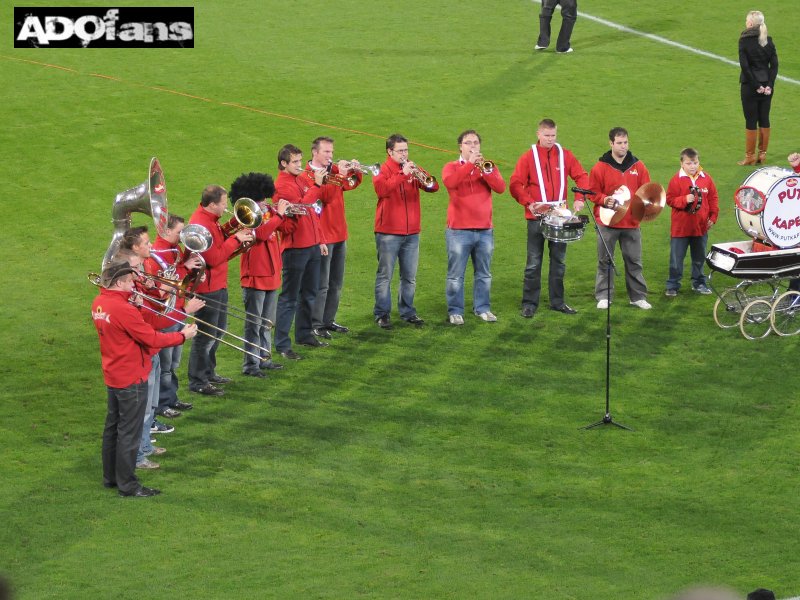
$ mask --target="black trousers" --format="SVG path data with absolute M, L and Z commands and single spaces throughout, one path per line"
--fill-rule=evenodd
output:
M 119 490 L 126 493 L 133 493 L 141 486 L 135 473 L 137 454 L 141 440 L 144 416 L 148 400 L 148 390 L 147 381 L 124 388 L 116 388 L 108 387 L 108 407 L 102 441 L 103 478 L 105 484 L 116 484 Z
M 577 17 L 577 0 L 543 0 L 540 15 L 540 29 L 537 46 L 545 47 L 549 46 L 551 33 L 551 20 L 557 5 L 561 4 L 561 10 L 562 24 L 556 44 L 556 50 L 562 52 L 567 51 L 570 47 L 570 42 L 571 36 Z
M 771 105 L 772 95 L 759 94 L 753 89 L 751 84 L 741 84 L 741 101 L 746 124 L 746 129 L 755 130 L 759 128 L 770 128 L 770 122 L 769 118 Z

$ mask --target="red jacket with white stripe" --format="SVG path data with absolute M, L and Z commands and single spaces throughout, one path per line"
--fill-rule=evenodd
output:
M 567 193 L 570 188 L 567 178 L 571 178 L 577 186 L 584 188 L 588 187 L 589 179 L 586 172 L 571 151 L 562 148 L 564 160 L 564 184 L 562 190 L 558 147 L 545 148 L 537 143 L 528 151 L 521 156 L 510 179 L 510 192 L 513 198 L 526 209 L 525 214 L 526 219 L 533 220 L 537 219 L 527 207 L 532 203 L 551 201 L 564 201 L 568 206 Z M 540 185 L 533 155 L 534 147 L 539 158 L 543 182 L 543 189 Z

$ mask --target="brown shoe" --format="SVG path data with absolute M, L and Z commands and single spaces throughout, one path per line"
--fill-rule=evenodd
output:
M 748 166 L 756 164 L 756 142 L 758 131 L 746 129 L 746 147 L 745 158 L 737 163 L 739 166 Z

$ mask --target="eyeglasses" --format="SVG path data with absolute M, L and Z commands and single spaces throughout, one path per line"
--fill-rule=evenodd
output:
M 393 153 L 404 154 L 408 154 L 409 150 L 407 148 L 405 149 L 398 149 L 392 150 Z

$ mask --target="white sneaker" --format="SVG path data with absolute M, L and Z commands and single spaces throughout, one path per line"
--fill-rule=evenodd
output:
M 488 311 L 476 315 L 485 322 L 495 322 L 497 321 L 497 317 L 492 313 Z
M 603 310 L 608 309 L 609 305 L 609 303 L 607 299 L 602 299 L 598 301 L 597 305 L 597 309 L 599 309 Z
M 652 304 L 648 303 L 646 299 L 642 299 L 635 301 L 631 301 L 630 304 L 644 310 L 648 310 L 652 308 Z
M 449 323 L 455 325 L 462 325 L 464 324 L 464 320 L 462 315 L 458 314 L 452 314 L 450 315 L 449 316 Z
M 547 48 L 547 46 L 541 46 L 537 44 L 536 46 L 535 44 L 535 50 L 543 50 Z
M 558 54 L 572 53 L 574 51 L 572 47 L 571 47 L 564 51 L 557 51 Z

